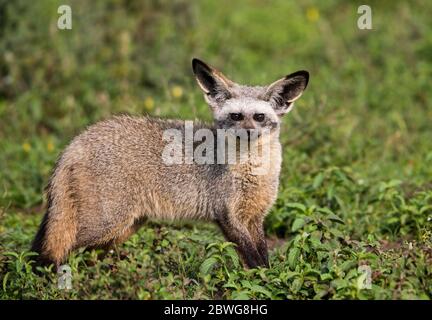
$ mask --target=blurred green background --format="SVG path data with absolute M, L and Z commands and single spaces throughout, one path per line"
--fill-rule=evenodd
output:
M 392 242 L 402 252 L 406 241 L 418 244 L 418 253 L 425 264 L 411 266 L 411 271 L 419 280 L 405 293 L 393 294 L 394 289 L 368 296 L 386 298 L 431 297 L 430 251 L 432 210 L 432 110 L 431 106 L 432 46 L 431 1 L 367 1 L 372 8 L 373 30 L 359 30 L 357 7 L 365 2 L 336 0 L 324 1 L 187 1 L 149 0 L 67 1 L 47 0 L 30 2 L 24 0 L 0 2 L 0 220 L 0 232 L 5 250 L 26 250 L 43 211 L 43 191 L 57 156 L 72 137 L 94 122 L 117 113 L 148 114 L 165 117 L 212 119 L 191 71 L 191 59 L 196 56 L 215 66 L 236 82 L 247 84 L 268 84 L 285 75 L 301 69 L 307 69 L 311 75 L 309 87 L 292 112 L 285 117 L 282 133 L 284 158 L 279 199 L 266 224 L 267 234 L 288 240 L 303 232 L 308 224 L 292 226 L 293 222 L 306 216 L 314 218 L 316 208 L 327 208 L 344 220 L 345 224 L 337 229 L 356 241 L 378 241 L 380 247 Z M 67 3 L 72 7 L 73 30 L 59 30 L 57 7 Z M 359 298 L 357 294 L 344 293 L 340 297 Z M 312 298 L 315 292 L 291 297 Z M 293 207 L 291 203 L 304 204 L 306 208 Z M 406 276 L 403 263 L 398 270 Z M 389 259 L 388 266 L 396 264 Z
M 115 113 L 126 112 L 136 114 L 149 113 L 162 116 L 212 119 L 191 74 L 191 57 L 199 57 L 221 69 L 226 74 L 239 83 L 266 84 L 299 69 L 309 70 L 311 74 L 310 87 L 294 112 L 287 117 L 283 137 L 290 147 L 305 157 L 302 166 L 286 166 L 291 173 L 331 165 L 349 165 L 365 174 L 365 178 L 403 179 L 420 184 L 430 181 L 432 166 L 431 109 L 432 34 L 429 21 L 431 11 L 427 1 L 408 3 L 388 1 L 372 1 L 373 30 L 357 29 L 357 6 L 355 2 L 329 1 L 325 3 L 282 1 L 203 1 L 192 3 L 185 1 L 70 1 L 74 21 L 72 30 L 57 29 L 58 7 L 63 1 L 39 1 L 31 4 L 25 1 L 4 2 L 1 6 L 0 114 L 2 205 L 30 207 L 41 202 L 41 192 L 56 155 L 69 140 L 87 125 Z

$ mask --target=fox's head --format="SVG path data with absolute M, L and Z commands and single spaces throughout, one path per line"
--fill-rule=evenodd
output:
M 248 86 L 240 85 L 230 80 L 219 71 L 197 59 L 192 59 L 193 72 L 200 87 L 203 90 L 205 98 L 212 110 L 215 122 L 217 128 L 239 130 L 237 129 L 255 130 L 259 133 L 266 129 L 269 132 L 274 132 L 279 129 L 281 117 L 292 109 L 294 102 L 300 97 L 307 86 L 310 74 L 306 71 L 298 71 L 282 78 L 267 86 Z

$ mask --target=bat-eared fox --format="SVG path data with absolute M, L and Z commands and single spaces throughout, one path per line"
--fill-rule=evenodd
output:
M 267 246 L 263 229 L 263 220 L 276 199 L 281 165 L 281 146 L 279 140 L 281 117 L 292 109 L 294 101 L 300 97 L 308 84 L 309 74 L 305 71 L 295 72 L 267 86 L 246 86 L 237 84 L 212 67 L 197 59 L 193 59 L 192 64 L 194 75 L 214 116 L 214 125 L 207 125 L 198 121 L 193 122 L 193 133 L 204 130 L 214 133 L 219 130 L 242 129 L 247 131 L 246 139 L 249 144 L 257 143 L 267 147 L 268 170 L 263 174 L 257 174 L 254 170 L 256 166 L 255 155 L 243 161 L 235 161 L 231 163 L 200 163 L 183 161 L 175 164 L 166 163 L 163 156 L 167 145 L 164 134 L 167 130 L 175 130 L 186 135 L 185 121 L 160 119 L 149 117 L 118 116 L 95 124 L 73 139 L 59 158 L 46 189 L 47 209 L 33 243 L 32 250 L 39 253 L 39 262 L 43 264 L 54 263 L 57 267 L 64 263 L 70 251 L 83 247 L 90 248 L 106 248 L 121 243 L 140 228 L 147 219 L 200 219 L 215 222 L 220 228 L 227 240 L 235 243 L 238 252 L 247 267 L 269 266 Z M 214 147 L 217 154 L 222 144 L 218 142 Z M 252 139 L 250 134 L 253 130 L 259 133 Z M 240 152 L 236 145 L 235 152 Z

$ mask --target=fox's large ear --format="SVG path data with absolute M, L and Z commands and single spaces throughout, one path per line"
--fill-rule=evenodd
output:
M 283 78 L 278 80 L 270 85 L 267 89 L 265 95 L 265 100 L 270 101 L 276 113 L 280 116 L 285 114 L 290 111 L 293 106 L 294 101 L 298 99 L 306 88 L 309 80 L 309 72 L 301 70 L 288 75 Z
M 223 75 L 222 73 L 206 64 L 202 61 L 198 59 L 194 58 L 192 61 L 192 67 L 198 84 L 205 94 L 205 97 L 208 103 L 212 105 L 220 103 L 232 97 L 230 90 L 234 83 Z

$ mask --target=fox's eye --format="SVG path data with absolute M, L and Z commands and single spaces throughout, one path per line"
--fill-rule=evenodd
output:
M 258 122 L 260 122 L 264 121 L 265 117 L 266 116 L 262 113 L 257 113 L 253 115 L 253 119 Z
M 239 113 L 230 113 L 230 118 L 234 121 L 240 121 L 244 119 L 244 118 L 243 114 Z

